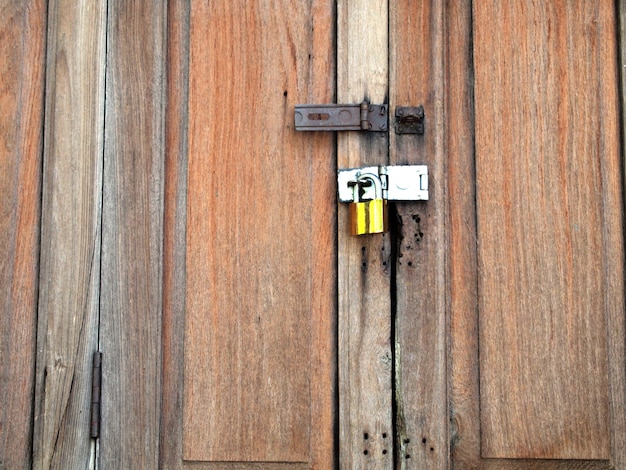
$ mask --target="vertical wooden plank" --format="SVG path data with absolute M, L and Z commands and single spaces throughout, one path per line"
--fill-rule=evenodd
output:
M 104 166 L 100 344 L 103 355 L 101 452 L 100 457 L 102 468 L 156 468 L 158 464 L 161 387 L 161 334 L 164 132 L 165 3 L 159 1 L 133 2 L 110 0 L 108 15 Z
M 182 447 L 184 375 L 184 327 L 185 301 L 185 266 L 187 159 L 189 44 L 190 3 L 185 0 L 172 0 L 168 2 L 167 19 L 167 101 L 165 154 L 163 274 L 162 355 L 162 388 L 160 448 L 159 469 L 182 469 Z
M 332 44 L 333 2 L 193 2 L 191 14 L 189 114 L 189 159 L 187 213 L 184 433 L 183 456 L 192 468 L 303 468 L 302 462 L 318 468 L 332 468 L 334 443 L 333 426 L 334 337 L 333 330 L 335 280 L 333 256 L 334 248 L 335 167 L 332 135 L 295 133 L 293 129 L 293 104 L 331 101 L 334 81 Z
M 446 219 L 446 137 L 447 133 L 444 85 L 445 30 L 443 1 L 437 0 L 416 3 L 407 0 L 391 2 L 390 21 L 391 46 L 390 69 L 390 109 L 393 116 L 396 106 L 424 106 L 426 120 L 425 135 L 391 135 L 390 164 L 428 164 L 430 201 L 426 202 L 400 202 L 395 204 L 396 261 L 395 294 L 395 353 L 396 445 L 397 449 L 396 462 L 398 468 L 447 468 L 449 452 L 447 397 L 446 259 L 447 253 L 444 227 Z
M 390 286 L 390 247 L 388 234 L 357 237 L 349 235 L 349 217 L 347 205 L 340 205 L 338 216 L 339 391 L 340 468 L 350 469 L 363 468 L 390 468 L 393 464 L 392 388 L 391 382 L 392 356 L 390 343 L 391 325 Z M 338 4 L 337 61 L 337 100 L 341 103 L 359 103 L 365 99 L 375 104 L 386 103 L 388 90 L 388 1 L 354 1 L 340 0 Z M 347 168 L 388 163 L 388 133 L 341 133 L 337 135 L 338 147 L 338 168 Z
M 91 396 L 91 356 L 97 348 L 100 271 L 100 240 L 104 107 L 104 85 L 106 2 L 86 0 L 56 0 L 48 4 L 48 47 L 46 89 L 45 134 L 38 326 L 38 349 L 35 405 L 34 466 L 38 468 L 86 468 L 91 454 L 89 427 Z
M 449 381 L 451 461 L 460 468 L 480 468 L 480 424 L 479 409 L 477 268 L 474 139 L 474 126 L 472 24 L 472 4 L 464 0 L 450 1 L 445 15 L 447 36 L 446 79 L 446 114 L 448 169 L 448 196 L 449 295 L 450 329 L 449 336 L 450 362 Z
M 623 314 L 623 268 L 622 213 L 616 88 L 614 11 L 609 1 L 592 5 L 583 1 L 528 5 L 498 2 L 474 4 L 476 84 L 476 144 L 479 272 L 481 433 L 483 457 L 532 458 L 610 459 L 612 454 L 611 429 L 623 420 L 609 403 L 624 402 L 609 385 L 609 358 L 615 347 L 606 325 L 622 328 L 618 316 Z
M 0 10 L 0 127 L 0 413 L 0 468 L 30 468 L 34 387 L 39 234 L 41 157 L 43 137 L 43 117 L 46 11 L 45 1 L 25 2 L 4 2 Z
M 623 250 L 621 257 L 609 257 L 609 278 L 616 284 L 611 288 L 616 290 L 617 296 L 609 302 L 612 307 L 608 315 L 607 329 L 608 333 L 610 388 L 611 438 L 612 462 L 616 468 L 626 467 L 626 365 L 624 364 L 626 356 L 626 328 L 624 290 L 622 286 L 625 282 L 623 273 L 624 255 Z M 616 32 L 619 50 L 618 73 L 621 78 L 621 87 L 619 99 L 621 103 L 621 121 L 617 121 L 621 128 L 621 149 L 620 156 L 622 173 L 626 168 L 625 160 L 626 156 L 626 109 L 625 105 L 626 101 L 626 2 L 619 0 L 616 4 Z M 610 206 L 614 212 L 607 215 L 607 219 L 615 217 L 619 220 L 624 220 L 626 185 L 626 176 L 623 172 L 620 180 L 616 175 L 621 165 L 617 164 L 613 170 L 616 174 L 604 176 L 612 183 L 614 194 Z M 618 240 L 607 240 L 607 248 L 614 244 L 626 250 L 624 241 L 620 233 L 612 233 L 605 231 L 605 235 Z

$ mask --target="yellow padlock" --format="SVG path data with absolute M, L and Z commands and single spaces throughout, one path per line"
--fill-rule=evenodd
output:
M 368 234 L 383 233 L 388 231 L 387 205 L 387 201 L 383 199 L 381 179 L 378 176 L 367 174 L 359 176 L 354 187 L 354 200 L 350 205 L 350 231 L 352 235 L 361 235 Z M 374 186 L 374 199 L 364 201 L 360 201 L 361 186 L 368 185 L 367 181 Z

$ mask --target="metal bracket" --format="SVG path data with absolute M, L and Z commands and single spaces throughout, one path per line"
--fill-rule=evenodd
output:
M 362 175 L 377 175 L 382 182 L 383 198 L 390 201 L 404 201 L 429 200 L 428 185 L 428 169 L 426 165 L 399 165 L 397 166 L 374 166 L 351 169 L 343 169 L 338 171 L 338 197 L 340 202 L 354 202 L 354 183 Z M 363 200 L 372 200 L 375 196 L 369 193 L 374 190 L 373 185 L 369 187 L 364 187 L 362 196 Z
M 422 105 L 415 107 L 397 107 L 395 113 L 396 121 L 394 126 L 396 134 L 424 134 L 424 109 Z
M 339 104 L 311 105 L 306 104 L 296 105 L 294 111 L 295 129 L 299 131 L 342 131 L 357 130 L 383 132 L 388 130 L 388 105 L 375 105 L 364 102 L 360 104 L 343 105 Z

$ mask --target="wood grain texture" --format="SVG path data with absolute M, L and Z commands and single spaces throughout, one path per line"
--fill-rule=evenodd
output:
M 449 297 L 448 304 L 450 320 L 449 346 L 450 354 L 449 387 L 451 462 L 454 468 L 481 468 L 480 453 L 480 422 L 478 360 L 478 315 L 476 215 L 474 140 L 474 126 L 472 24 L 472 5 L 464 0 L 456 0 L 448 3 L 446 14 L 447 47 L 446 68 L 446 112 L 448 167 L 448 228 L 449 266 Z
M 189 37 L 190 6 L 187 0 L 173 0 L 168 2 L 167 21 L 167 97 L 166 132 L 164 223 L 163 263 L 162 366 L 162 391 L 159 469 L 182 469 L 182 452 L 184 356 L 184 328 L 185 306 L 185 267 L 187 160 Z
M 107 47 L 103 213 L 100 346 L 103 353 L 102 404 L 102 425 L 100 441 L 100 468 L 158 468 L 161 379 L 162 238 L 163 222 L 165 51 L 165 3 L 158 1 L 135 2 L 109 1 Z
M 32 430 L 35 356 L 40 210 L 41 155 L 43 142 L 43 108 L 45 57 L 46 1 L 4 2 L 0 10 L 0 127 L 0 448 L 0 468 L 31 468 Z
M 222 462 L 184 462 L 183 468 L 186 470 L 306 470 L 311 468 L 311 465 L 307 463 L 271 463 L 249 462 L 230 462 L 226 463 Z M 320 468 L 333 468 L 331 467 L 317 467 Z
M 617 459 L 611 437 L 624 418 L 615 414 L 623 404 L 623 365 L 613 365 L 619 348 L 608 327 L 623 331 L 623 259 L 621 185 L 615 63 L 615 21 L 612 3 L 560 2 L 533 4 L 492 2 L 474 4 L 474 37 L 476 129 L 477 213 L 478 223 L 480 380 L 482 453 L 483 457 L 574 459 Z
M 396 243 L 395 308 L 395 384 L 396 468 L 433 469 L 446 468 L 449 454 L 447 395 L 446 314 L 446 248 L 444 227 L 446 214 L 446 132 L 444 61 L 445 53 L 444 2 L 439 0 L 417 3 L 408 0 L 390 2 L 390 109 L 393 116 L 397 106 L 425 106 L 426 127 L 424 136 L 391 134 L 390 161 L 391 165 L 428 164 L 430 201 L 396 203 L 395 226 Z
M 100 241 L 104 108 L 104 86 L 106 3 L 81 0 L 51 2 L 48 6 L 48 46 L 46 87 L 45 134 L 38 326 L 38 348 L 35 405 L 34 464 L 36 468 L 87 468 L 91 453 L 89 434 L 92 352 L 97 349 L 100 270 Z
M 184 431 L 183 456 L 186 460 L 234 462 L 305 462 L 313 468 L 333 467 L 334 324 L 335 272 L 334 264 L 335 168 L 331 134 L 298 134 L 293 130 L 293 106 L 297 103 L 332 102 L 334 56 L 332 50 L 333 2 L 236 2 L 193 2 L 191 12 L 189 118 L 189 159 L 187 213 Z
M 619 308 L 619 302 L 623 300 L 623 290 L 619 284 L 625 282 L 621 274 L 612 279 L 618 283 L 616 289 L 621 289 L 619 297 L 614 299 L 615 307 L 609 312 L 607 329 L 608 333 L 610 388 L 610 412 L 612 417 L 611 436 L 611 443 L 613 462 L 616 468 L 626 468 L 626 368 L 623 361 L 626 356 L 626 331 L 624 310 Z M 626 122 L 626 69 L 626 1 L 620 0 L 616 3 L 618 27 L 617 31 L 619 51 L 619 72 L 621 76 L 621 88 L 620 92 L 621 110 L 621 135 L 622 139 L 621 154 L 621 168 L 623 172 L 626 168 L 624 161 L 626 145 L 626 133 L 624 129 Z M 612 185 L 618 185 L 617 192 L 626 193 L 626 176 L 622 172 L 621 179 L 617 178 L 616 174 L 607 176 L 612 180 Z M 611 276 L 614 269 L 620 274 L 624 261 L 623 256 L 610 259 Z M 612 200 L 613 212 L 619 211 L 618 219 L 623 221 L 625 206 L 620 207 L 619 201 Z M 611 237 L 618 236 L 617 245 L 624 249 L 624 242 L 619 233 L 607 233 Z
M 350 235 L 348 205 L 340 205 L 338 216 L 338 252 L 339 408 L 340 468 L 349 469 L 366 468 L 370 469 L 389 468 L 393 465 L 392 374 L 390 285 L 391 253 L 388 234 L 356 237 Z M 337 48 L 337 103 L 359 103 L 365 99 L 375 104 L 385 103 L 388 91 L 388 1 L 341 1 L 337 2 L 338 14 Z M 388 163 L 388 133 L 338 133 L 338 168 L 347 168 Z

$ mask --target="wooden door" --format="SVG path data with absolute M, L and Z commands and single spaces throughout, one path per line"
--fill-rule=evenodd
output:
M 404 0 L 145 2 L 56 0 L 4 8 L 0 23 L 2 63 L 2 163 L 0 309 L 0 468 L 195 468 L 199 469 L 388 468 L 626 468 L 626 375 L 624 317 L 623 168 L 621 143 L 618 9 L 611 1 L 416 1 Z M 358 238 L 347 235 L 348 209 L 336 203 L 336 167 L 385 164 L 428 164 L 431 200 L 394 204 L 389 234 Z M 392 128 L 395 106 L 425 105 L 425 135 L 297 133 L 292 126 L 294 104 L 361 101 L 389 104 Z M 103 351 L 102 422 L 98 440 L 89 440 L 90 358 L 95 349 Z
M 293 239 L 301 239 L 332 268 L 331 239 L 322 236 L 315 212 L 319 194 L 332 195 L 332 183 L 309 185 L 307 203 L 298 198 L 298 214 L 305 215 L 306 233 L 291 230 L 291 198 L 284 195 L 266 221 L 256 219 L 266 201 L 252 201 L 258 187 L 295 193 L 284 181 L 312 164 L 321 166 L 317 179 L 333 168 L 330 143 L 321 135 L 295 135 L 291 126 L 292 104 L 326 102 L 332 97 L 332 69 L 328 69 L 332 8 L 315 12 L 283 4 L 293 15 L 285 19 L 266 4 L 240 10 L 192 4 L 190 37 L 189 182 L 187 193 L 187 277 L 183 459 L 209 461 L 294 461 L 316 466 L 316 451 L 337 445 L 341 468 L 403 468 L 563 466 L 610 467 L 623 465 L 624 354 L 623 347 L 622 212 L 616 62 L 617 35 L 615 10 L 608 4 L 554 2 L 543 6 L 523 2 L 485 3 L 337 2 L 337 102 L 389 101 L 390 106 L 424 104 L 427 117 L 426 136 L 342 134 L 337 136 L 337 165 L 428 163 L 431 175 L 431 201 L 396 204 L 390 235 L 357 239 L 345 235 L 346 207 L 338 211 L 338 444 L 313 438 L 334 420 L 332 412 L 315 424 L 310 418 L 318 396 L 331 390 L 333 367 L 322 363 L 328 381 L 302 402 L 288 393 L 311 390 L 316 376 L 295 372 L 314 368 L 315 355 L 299 354 L 286 364 L 266 342 L 266 334 L 275 334 L 283 348 L 311 347 L 311 337 L 326 338 L 326 355 L 332 351 L 329 332 L 310 320 L 291 319 L 292 299 L 300 291 L 299 305 L 313 318 L 324 311 L 324 328 L 332 324 L 333 310 L 309 302 L 317 285 L 302 286 L 291 265 Z M 246 119 L 223 124 L 205 103 L 223 101 L 230 110 L 252 106 L 256 111 Z M 278 164 L 283 184 L 256 186 L 268 178 L 264 164 Z M 271 391 L 273 360 L 286 372 L 281 393 Z M 282 316 L 280 333 L 264 318 L 270 310 Z M 270 225 L 283 250 L 266 245 L 265 236 Z M 298 258 L 310 279 L 316 278 L 315 263 Z M 297 156 L 306 147 L 308 158 L 283 161 L 285 151 Z M 229 156 L 230 165 L 204 157 L 205 153 Z M 262 131 L 251 134 L 244 128 L 252 119 Z M 324 50 L 326 69 L 313 66 Z M 293 334 L 308 323 L 312 336 Z M 321 83 L 318 92 L 297 83 Z M 255 93 L 260 83 L 266 91 L 262 99 Z M 242 152 L 252 160 L 232 158 Z
M 450 114 L 473 114 L 473 120 L 461 125 L 449 148 L 450 280 L 450 388 L 452 461 L 461 467 L 496 468 L 624 468 L 626 464 L 624 350 L 623 215 L 617 56 L 617 17 L 612 2 L 475 2 L 471 12 L 472 44 L 453 33 L 449 76 L 456 78 L 467 68 L 473 71 L 473 91 L 460 80 L 450 80 Z M 466 10 L 450 20 L 450 25 L 471 14 Z M 459 139 L 472 131 L 475 138 L 464 143 Z

